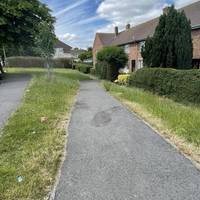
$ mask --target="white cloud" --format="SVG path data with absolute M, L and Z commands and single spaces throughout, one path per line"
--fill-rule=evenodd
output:
M 80 6 L 81 5 L 87 2 L 89 0 L 79 0 L 81 1 L 77 1 L 77 2 L 73 4 L 68 6 L 61 10 L 56 13 L 55 14 L 56 18 L 57 17 L 64 14 L 69 11 Z
M 68 33 L 64 33 L 66 34 L 60 35 L 58 37 L 59 39 L 69 41 L 70 42 L 78 39 L 78 36 L 74 34 Z
M 176 8 L 179 8 L 187 5 L 198 1 L 200 0 L 176 0 L 174 1 L 175 3 Z
M 97 14 L 102 18 L 106 19 L 110 22 L 106 27 L 102 27 L 99 31 L 104 31 L 108 32 L 113 31 L 114 26 L 118 25 L 120 29 L 124 29 L 124 28 L 127 23 L 132 23 L 130 24 L 135 25 L 143 22 L 156 17 L 160 15 L 162 12 L 163 7 L 166 5 L 166 0 L 141 0 L 137 1 L 133 0 L 125 0 L 121 1 L 111 0 L 104 0 L 100 5 L 97 10 Z

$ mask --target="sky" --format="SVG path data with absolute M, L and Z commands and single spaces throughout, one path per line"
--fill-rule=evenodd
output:
M 120 31 L 125 28 L 126 24 L 130 23 L 132 27 L 133 26 L 159 16 L 162 12 L 162 10 L 165 6 L 173 4 L 178 8 L 182 7 L 189 4 L 198 1 L 196 0 L 39 0 L 47 5 L 52 11 L 52 15 L 56 17 L 55 32 L 58 38 L 64 42 L 74 47 L 83 48 L 92 47 L 96 31 L 97 32 L 113 32 L 115 26 L 118 26 Z

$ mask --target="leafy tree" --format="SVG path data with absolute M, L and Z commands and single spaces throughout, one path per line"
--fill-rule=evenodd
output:
M 93 58 L 92 57 L 92 52 L 93 51 L 89 50 L 87 51 L 86 51 L 82 53 L 79 55 L 79 59 L 83 62 L 85 60 Z
M 44 4 L 43 4 L 38 0 L 19 0 L 15 1 L 11 0 L 4 0 L 0 2 L 0 14 L 1 12 L 0 19 L 0 44 L 1 54 L 5 60 L 7 49 L 11 47 L 15 47 L 19 48 L 21 46 L 26 47 L 34 45 L 35 41 L 35 37 L 40 31 L 38 26 L 41 22 L 45 21 L 52 25 L 53 25 L 55 19 L 51 16 L 49 8 Z
M 35 41 L 36 46 L 35 50 L 43 59 L 44 57 L 45 64 L 46 62 L 48 80 L 49 79 L 51 78 L 51 74 L 50 59 L 54 53 L 54 46 L 56 39 L 56 37 L 54 33 L 54 29 L 51 25 L 46 22 L 43 22 L 39 25 L 40 31 L 37 37 L 36 38 L 36 43 Z
M 125 53 L 123 48 L 113 46 L 111 47 L 106 47 L 99 51 L 97 55 L 97 58 L 98 66 L 100 66 L 107 69 L 102 70 L 106 75 L 106 79 L 113 81 L 117 79 L 119 73 L 119 69 L 125 67 L 126 64 L 128 60 L 127 54 Z M 102 66 L 101 65 L 102 62 Z
M 181 69 L 184 68 L 192 68 L 192 46 L 191 27 L 190 22 L 185 15 L 184 11 L 178 12 L 173 6 L 167 9 L 169 9 L 167 14 L 163 14 L 160 18 L 159 23 L 152 38 L 148 38 L 146 41 L 145 46 L 142 50 L 142 55 L 144 59 L 144 64 L 149 67 L 161 67 L 165 68 L 168 67 Z

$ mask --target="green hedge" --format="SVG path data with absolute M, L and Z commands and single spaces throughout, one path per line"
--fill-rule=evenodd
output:
M 96 69 L 95 68 L 91 68 L 90 70 L 90 74 L 95 75 L 96 75 Z
M 134 86 L 148 90 L 158 94 L 161 95 L 171 98 L 177 101 L 187 103 L 185 102 L 191 103 L 195 103 L 199 104 L 200 102 L 200 71 L 198 70 L 179 70 L 171 69 L 151 68 L 146 68 L 139 70 L 131 75 L 129 79 L 129 86 Z
M 21 56 L 17 57 L 11 57 L 7 58 L 9 68 L 10 67 L 22 67 L 27 68 L 38 67 L 43 68 L 45 65 L 43 58 L 39 57 Z M 56 68 L 72 68 L 72 61 L 70 59 L 66 58 L 59 58 L 55 59 L 51 59 L 51 65 Z
M 76 63 L 75 65 L 75 69 L 83 73 L 87 73 L 86 74 L 90 73 L 90 69 L 93 67 L 90 65 L 89 65 L 81 63 Z

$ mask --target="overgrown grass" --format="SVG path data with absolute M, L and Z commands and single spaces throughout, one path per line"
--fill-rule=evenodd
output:
M 66 136 L 66 126 L 68 115 L 73 104 L 75 96 L 79 87 L 79 80 L 85 80 L 89 77 L 78 72 L 64 69 L 56 69 L 54 72 L 54 76 L 51 81 L 47 81 L 44 69 L 33 69 L 9 69 L 8 71 L 14 74 L 21 73 L 28 73 L 32 75 L 32 79 L 28 87 L 21 105 L 15 113 L 10 119 L 8 123 L 2 131 L 0 138 L 0 199 L 5 200 L 37 200 L 44 199 L 50 190 L 54 181 L 63 152 Z M 17 180 L 18 175 L 22 178 L 22 182 Z
M 145 119 L 157 128 L 161 125 L 154 122 L 161 123 L 162 128 L 168 130 L 173 134 L 196 146 L 200 147 L 200 107 L 196 106 L 186 106 L 175 102 L 166 98 L 160 97 L 149 92 L 145 91 L 141 89 L 124 87 L 108 82 L 104 82 L 104 85 L 107 91 L 108 91 L 119 99 L 124 102 L 128 102 L 128 103 L 133 109 L 135 111 L 142 116 L 145 112 L 149 116 Z M 158 120 L 152 120 L 151 117 Z

